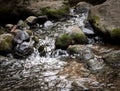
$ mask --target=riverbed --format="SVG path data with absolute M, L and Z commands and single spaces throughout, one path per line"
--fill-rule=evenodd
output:
M 43 27 L 38 27 L 40 28 L 35 29 L 35 34 L 39 36 L 40 36 L 39 42 L 33 53 L 25 59 L 16 59 L 11 56 L 7 57 L 0 56 L 0 91 L 120 91 L 120 76 L 119 72 L 120 72 L 119 68 L 115 69 L 109 66 L 101 59 L 101 55 L 99 54 L 104 54 L 105 52 L 109 52 L 115 50 L 119 50 L 119 47 L 109 46 L 105 44 L 100 36 L 99 36 L 95 33 L 93 28 L 92 28 L 87 20 L 87 16 L 89 11 L 87 11 L 80 13 L 75 13 L 73 8 L 70 11 L 70 16 L 66 19 L 55 22 L 56 21 L 51 21 Z M 96 59 L 100 59 L 101 60 L 96 63 L 93 61 L 89 62 L 92 64 L 90 67 L 87 65 L 85 60 L 81 60 L 79 59 L 74 55 L 70 55 L 66 50 L 56 49 L 55 48 L 55 41 L 56 37 L 66 32 L 65 30 L 70 26 L 76 25 L 79 26 L 88 37 L 88 44 L 82 46 L 91 48 L 93 52 Z M 45 54 L 41 55 L 38 51 L 39 46 L 41 46 L 44 45 Z M 87 57 L 91 56 L 87 53 Z

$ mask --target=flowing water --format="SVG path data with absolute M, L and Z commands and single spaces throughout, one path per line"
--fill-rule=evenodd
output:
M 83 23 L 85 22 L 87 18 L 88 12 L 78 14 L 74 14 L 74 12 L 71 8 L 71 12 L 70 15 L 73 16 L 63 21 L 55 22 L 53 23 L 50 21 L 46 23 L 44 28 L 40 28 L 36 30 L 35 34 L 41 37 L 39 41 L 39 43 L 35 49 L 34 47 L 34 51 L 28 58 L 24 59 L 18 59 L 7 57 L 0 57 L 0 91 L 117 91 L 119 90 L 114 90 L 115 88 L 113 84 L 109 83 L 109 87 L 107 88 L 105 83 L 100 80 L 104 79 L 100 76 L 103 74 L 101 70 L 105 67 L 102 65 L 101 67 L 101 61 L 96 61 L 92 60 L 88 62 L 93 70 L 90 70 L 88 66 L 86 64 L 84 60 L 80 60 L 73 56 L 72 57 L 64 50 L 59 49 L 55 50 L 55 38 L 60 35 L 66 32 L 68 26 L 78 25 L 83 31 L 86 35 L 92 35 L 95 37 L 90 37 L 88 38 L 89 42 L 89 44 L 85 46 L 94 46 L 91 44 L 97 43 L 101 44 L 102 42 L 100 37 L 96 36 L 96 35 L 91 27 L 86 28 L 85 24 Z M 40 55 L 42 54 L 38 52 L 38 47 L 44 45 L 45 54 L 41 56 Z M 97 77 L 96 72 L 100 72 L 101 71 L 98 75 L 99 76 L 100 75 L 99 80 Z M 90 56 L 88 53 L 86 57 Z M 102 64 L 105 64 L 103 62 L 102 60 Z M 110 68 L 105 68 L 108 69 Z M 108 77 L 104 78 L 105 79 Z M 109 90 L 104 90 L 107 89 Z

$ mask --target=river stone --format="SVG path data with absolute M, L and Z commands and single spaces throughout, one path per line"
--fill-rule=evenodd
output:
M 87 37 L 86 36 L 78 26 L 71 26 L 66 29 L 66 33 L 64 34 L 63 34 L 57 38 L 55 42 L 56 48 L 66 49 L 69 45 L 78 44 L 86 44 L 87 42 Z
M 4 34 L 0 35 L 0 53 L 3 53 L 1 54 L 11 52 L 13 49 L 12 50 L 13 46 L 13 35 L 9 34 Z
M 29 35 L 26 31 L 23 31 L 19 29 L 16 29 L 15 31 L 15 35 L 14 42 L 17 43 L 22 43 L 24 41 L 29 40 L 30 36 Z
M 15 50 L 14 56 L 17 58 L 22 58 L 26 57 L 32 53 L 33 51 L 33 44 L 30 42 L 24 42 L 20 44 L 19 44 L 16 46 L 14 52 Z
M 37 23 L 37 17 L 35 16 L 29 16 L 25 21 L 28 23 L 26 24 L 32 25 L 36 23 Z
M 113 51 L 104 55 L 103 58 L 107 64 L 112 66 L 115 67 L 120 67 L 120 50 L 115 50 L 117 51 Z
M 94 28 L 100 32 L 100 34 L 101 32 L 104 38 L 104 40 L 106 40 L 110 42 L 120 44 L 120 20 L 119 22 L 120 18 L 120 13 L 119 15 L 120 11 L 119 9 L 120 4 L 120 0 L 108 0 L 102 4 L 98 5 L 95 6 L 91 8 L 89 16 L 89 18 L 88 18 L 90 22 L 94 27 Z

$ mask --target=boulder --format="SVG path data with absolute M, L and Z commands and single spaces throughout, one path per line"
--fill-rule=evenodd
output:
M 120 1 L 118 0 L 108 0 L 102 4 L 98 5 L 95 6 L 91 8 L 90 13 L 88 19 L 95 29 L 96 30 L 103 36 L 104 40 L 106 40 L 108 42 L 119 44 L 120 44 L 120 20 L 119 22 L 120 18 L 120 13 L 119 15 L 120 11 L 119 9 Z
M 55 42 L 56 48 L 66 49 L 69 45 L 78 44 L 86 44 L 87 42 L 87 37 L 86 36 L 78 26 L 71 26 L 66 29 L 66 33 L 64 34 L 63 34 L 57 38 Z
M 17 45 L 14 50 L 14 56 L 17 58 L 25 58 L 33 52 L 33 46 L 32 42 L 24 42 L 22 43 Z
M 11 52 L 13 49 L 13 39 L 14 37 L 10 34 L 1 34 L 0 37 L 0 53 L 4 54 L 5 53 Z

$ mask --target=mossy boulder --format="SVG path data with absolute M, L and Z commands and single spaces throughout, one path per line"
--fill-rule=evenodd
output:
M 95 6 L 90 9 L 90 11 L 88 19 L 94 28 L 98 32 L 102 35 L 103 39 L 107 41 L 108 42 L 113 43 L 120 44 L 120 40 L 119 42 L 120 36 L 120 16 L 119 12 L 120 14 L 119 10 L 120 12 L 119 8 L 120 2 L 119 0 L 108 0 L 102 4 L 98 5 Z
M 14 37 L 10 34 L 1 34 L 0 37 L 0 53 L 3 53 L 1 54 L 11 52 L 13 49 L 12 50 L 13 46 L 13 41 Z
M 56 48 L 66 49 L 69 45 L 78 44 L 83 44 L 87 43 L 87 38 L 80 28 L 77 26 L 72 26 L 67 29 L 65 34 L 63 34 L 56 39 L 55 44 Z
M 71 43 L 72 45 L 74 41 L 73 41 L 72 37 L 68 34 L 64 34 L 62 35 L 56 39 L 55 43 L 56 49 L 61 48 L 62 49 L 66 49 Z
M 62 6 L 58 9 L 49 7 L 42 8 L 41 11 L 42 9 L 42 14 L 46 15 L 50 18 L 55 19 L 59 19 L 66 15 L 68 15 L 69 11 L 69 10 L 68 6 L 64 5 Z

